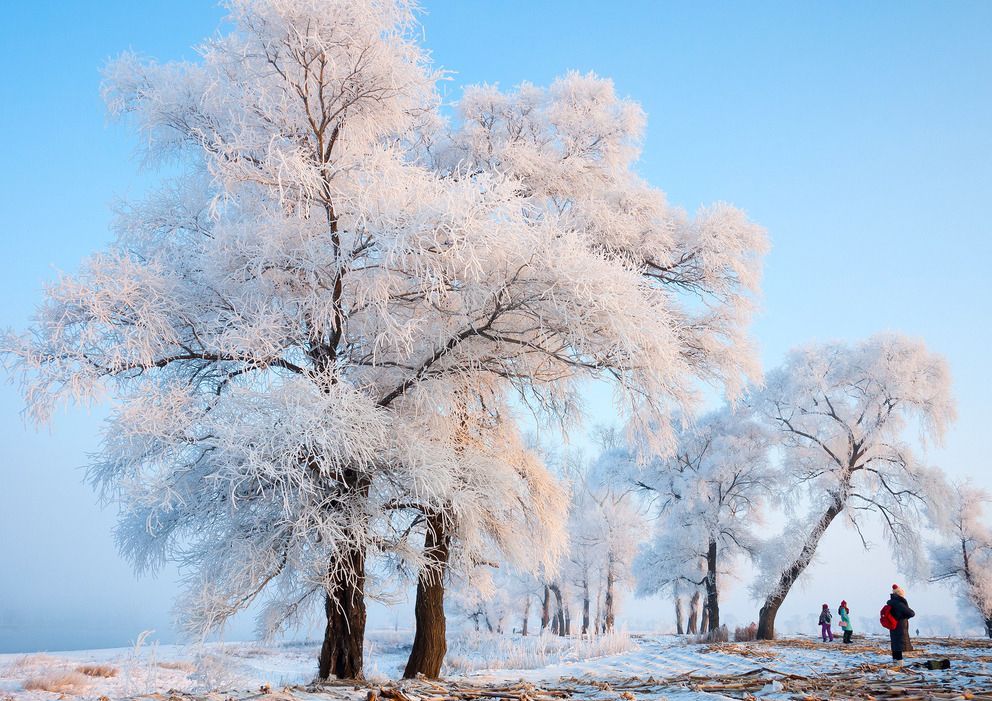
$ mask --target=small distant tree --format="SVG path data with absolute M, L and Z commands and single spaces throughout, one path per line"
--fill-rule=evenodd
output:
M 958 593 L 963 609 L 977 612 L 982 619 L 987 636 L 992 639 L 992 532 L 986 524 L 986 509 L 992 498 L 987 492 L 967 483 L 955 485 L 953 492 L 953 499 L 943 531 L 943 542 L 931 546 L 931 572 L 930 581 L 945 583 Z
M 725 409 L 708 414 L 679 432 L 673 457 L 653 461 L 633 475 L 637 487 L 650 498 L 658 519 L 655 540 L 638 556 L 637 569 L 640 591 L 652 594 L 686 585 L 704 588 L 706 599 L 703 618 L 705 631 L 721 629 L 719 575 L 733 570 L 735 561 L 741 556 L 754 556 L 757 549 L 756 529 L 763 523 L 765 504 L 775 493 L 778 473 L 771 467 L 769 433 L 763 426 L 748 416 Z
M 809 514 L 790 522 L 783 537 L 763 548 L 760 570 L 765 574 L 755 587 L 764 600 L 759 616 L 757 638 L 774 639 L 776 614 L 793 585 L 809 565 L 826 530 L 841 513 L 860 535 L 865 548 L 871 546 L 861 529 L 866 515 L 878 516 L 898 564 L 908 571 L 919 571 L 924 558 L 920 532 L 929 511 L 940 511 L 944 484 L 940 474 L 920 461 L 905 433 L 912 423 L 918 427 L 921 440 L 940 440 L 955 415 L 949 370 L 943 358 L 927 350 L 923 343 L 902 336 L 885 334 L 854 344 L 835 343 L 812 345 L 791 352 L 784 365 L 767 375 L 765 387 L 754 396 L 756 409 L 778 436 L 784 468 L 796 501 L 804 493 L 812 505 Z
M 623 592 L 633 586 L 632 568 L 638 545 L 643 539 L 644 519 L 632 492 L 619 478 L 630 455 L 620 446 L 606 447 L 574 484 L 571 511 L 571 544 L 569 554 L 573 583 L 579 590 L 583 608 L 583 629 L 599 633 L 613 631 Z M 584 615 L 592 609 L 592 593 L 598 602 L 595 617 Z

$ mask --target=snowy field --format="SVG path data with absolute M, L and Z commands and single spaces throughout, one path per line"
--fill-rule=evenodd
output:
M 367 671 L 371 688 L 383 687 L 381 698 L 402 701 L 436 701 L 479 697 L 475 690 L 466 698 L 450 690 L 496 686 L 492 699 L 596 698 L 629 701 L 636 699 L 682 699 L 901 698 L 992 699 L 992 642 L 954 639 L 921 641 L 906 670 L 890 670 L 883 639 L 862 639 L 850 648 L 798 638 L 771 643 L 690 644 L 675 636 L 616 636 L 594 641 L 532 636 L 525 639 L 502 636 L 470 635 L 453 639 L 443 687 L 412 682 L 398 689 L 390 682 L 398 677 L 409 648 L 409 632 L 375 632 L 369 635 Z M 132 648 L 0 656 L 0 699 L 35 701 L 65 698 L 138 697 L 157 699 L 209 698 L 214 699 L 367 699 L 368 688 L 337 685 L 321 690 L 309 685 L 313 677 L 317 645 L 312 643 L 265 646 L 249 643 L 227 643 L 194 647 L 143 644 Z M 789 689 L 807 683 L 820 686 L 836 681 L 834 688 L 822 693 L 794 693 Z M 950 658 L 951 670 L 933 671 L 919 669 L 924 660 Z M 875 684 L 862 695 L 850 693 L 851 679 Z M 936 690 L 928 696 L 905 692 L 905 685 Z M 892 696 L 877 693 L 880 686 L 891 687 Z

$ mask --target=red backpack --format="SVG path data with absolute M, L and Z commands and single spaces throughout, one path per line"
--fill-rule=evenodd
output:
M 898 621 L 892 614 L 890 604 L 885 604 L 880 611 L 880 623 L 882 627 L 888 630 L 895 630 L 898 626 Z

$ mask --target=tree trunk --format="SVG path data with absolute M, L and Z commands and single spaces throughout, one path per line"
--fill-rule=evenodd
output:
M 675 596 L 675 607 L 676 623 L 677 635 L 684 635 L 684 622 L 683 601 L 681 596 Z
M 594 630 L 597 634 L 601 632 L 602 628 L 602 580 L 600 577 L 597 588 L 596 608 Z
M 340 562 L 331 568 L 329 585 L 325 597 L 325 608 L 326 622 L 324 638 L 318 660 L 318 677 L 323 680 L 333 677 L 340 679 L 361 679 L 363 675 L 363 652 L 366 621 L 366 607 L 364 595 L 366 553 L 361 548 L 351 547 L 343 551 Z M 355 490 L 367 500 L 370 486 L 367 476 L 352 470 L 347 470 L 342 477 L 344 490 Z
M 776 588 L 766 599 L 759 612 L 757 639 L 762 640 L 775 640 L 775 619 L 778 611 L 794 583 L 811 562 L 819 543 L 828 527 L 835 518 L 844 509 L 844 501 L 836 494 L 832 503 L 818 521 L 804 545 L 798 558 L 781 574 Z
M 992 617 L 985 619 L 985 623 L 986 633 L 989 638 L 992 639 Z
M 692 592 L 693 593 L 690 599 L 688 623 L 686 632 L 687 634 L 694 635 L 698 633 L 698 620 L 699 612 L 700 594 L 698 590 Z
M 449 556 L 450 537 L 442 516 L 437 513 L 427 516 L 424 550 L 426 563 L 419 573 L 415 605 L 415 636 L 403 677 L 414 678 L 419 674 L 431 679 L 438 679 L 446 651 L 446 621 L 444 609 L 444 578 Z
M 710 631 L 709 620 L 709 614 L 708 603 L 704 603 L 702 607 L 702 611 L 700 619 L 700 626 L 699 635 L 706 635 Z
M 613 569 L 613 560 L 611 555 L 609 559 L 607 574 L 606 592 L 605 597 L 605 615 L 604 628 L 607 633 L 614 629 L 615 617 L 614 604 L 615 606 L 615 596 L 614 592 L 615 580 L 615 575 Z
M 549 586 L 545 583 L 544 590 L 544 595 L 542 608 L 541 627 L 542 631 L 547 629 L 551 621 L 551 591 Z
M 555 611 L 552 624 L 552 632 L 558 635 L 562 636 L 566 634 L 566 629 L 563 602 L 561 591 L 559 586 L 555 583 L 549 585 L 549 591 L 555 595 Z
M 350 572 L 336 574 L 333 579 L 331 589 L 325 596 L 326 625 L 323 643 L 318 661 L 319 678 L 325 680 L 334 677 L 340 679 L 361 679 L 363 675 L 363 653 L 366 610 L 364 596 L 365 554 L 361 549 L 353 548 L 344 555 L 349 566 Z
M 588 634 L 590 622 L 590 597 L 588 579 L 584 578 L 582 583 L 583 589 L 582 625 L 581 632 L 584 635 Z
M 531 603 L 531 595 L 528 593 L 525 597 L 525 601 L 523 614 L 522 625 L 522 635 L 527 637 L 528 633 L 529 613 Z
M 711 539 L 708 545 L 707 560 L 707 576 L 705 582 L 707 597 L 706 609 L 708 614 L 708 628 L 710 632 L 718 631 L 720 627 L 719 598 L 717 575 L 717 543 L 715 539 Z

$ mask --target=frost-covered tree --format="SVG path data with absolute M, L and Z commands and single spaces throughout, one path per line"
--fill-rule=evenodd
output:
M 582 605 L 583 619 L 582 632 L 608 632 L 613 631 L 623 592 L 633 587 L 632 566 L 645 529 L 643 516 L 631 490 L 619 479 L 630 456 L 622 447 L 615 443 L 605 446 L 603 451 L 574 484 L 569 532 L 570 538 L 568 567 L 571 572 L 571 582 Z M 590 615 L 593 594 L 596 602 L 595 615 Z
M 642 361 L 660 351 L 659 340 L 675 351 L 653 368 L 664 396 L 688 400 L 695 393 L 689 378 L 701 378 L 724 384 L 732 397 L 742 389 L 741 380 L 760 374 L 746 334 L 767 242 L 765 234 L 738 209 L 722 203 L 700 209 L 694 218 L 668 203 L 663 192 L 643 181 L 634 169 L 645 127 L 645 114 L 635 102 L 617 97 L 612 82 L 590 74 L 570 73 L 545 89 L 526 82 L 506 94 L 490 84 L 468 88 L 459 103 L 455 130 L 451 138 L 433 149 L 441 169 L 455 164 L 482 172 L 503 174 L 516 182 L 534 220 L 577 237 L 601 259 L 625 267 L 626 282 L 637 286 L 658 312 L 649 344 L 628 351 Z M 638 423 L 647 438 L 663 439 L 652 447 L 671 449 L 667 417 L 654 426 Z M 596 279 L 607 270 L 590 257 L 571 266 L 573 276 L 587 280 Z M 648 418 L 635 407 L 656 401 L 652 394 L 627 393 L 634 418 Z M 615 311 L 626 316 L 630 309 Z
M 452 125 L 441 120 L 434 73 L 417 43 L 413 7 L 405 0 L 229 0 L 232 31 L 205 43 L 196 62 L 160 64 L 125 55 L 108 67 L 106 95 L 111 111 L 137 125 L 148 163 L 168 165 L 161 187 L 121 211 L 115 243 L 51 286 L 30 330 L 4 339 L 5 359 L 23 381 L 29 412 L 43 422 L 59 402 L 115 398 L 115 410 L 90 476 L 122 508 L 119 542 L 139 570 L 177 559 L 187 574 L 182 611 L 188 631 L 204 633 L 262 597 L 262 631 L 270 634 L 323 606 L 326 622 L 319 676 L 361 677 L 366 594 L 379 590 L 369 556 L 399 557 L 431 581 L 489 551 L 516 548 L 515 532 L 491 527 L 508 505 L 490 490 L 507 485 L 511 499 L 544 493 L 538 468 L 519 474 L 523 450 L 495 462 L 492 450 L 457 439 L 463 396 L 495 404 L 501 417 L 510 391 L 546 415 L 569 420 L 578 412 L 576 383 L 584 376 L 609 379 L 626 419 L 665 446 L 670 412 L 693 402 L 693 377 L 717 380 L 736 392 L 756 368 L 744 332 L 765 246 L 764 233 L 733 207 L 718 204 L 690 219 L 634 174 L 644 119 L 635 104 L 616 97 L 609 81 L 571 74 L 545 90 L 526 85 L 505 97 L 489 87 L 468 90 Z M 444 623 L 437 606 L 422 606 L 417 639 L 437 639 Z M 431 675 L 440 665 L 436 646 L 418 671 Z M 513 434 L 505 420 L 493 435 Z
M 945 582 L 958 593 L 963 610 L 977 612 L 980 616 L 987 635 L 992 639 L 992 532 L 986 524 L 985 511 L 992 498 L 987 492 L 967 483 L 955 485 L 947 521 L 943 528 L 943 541 L 931 546 L 931 567 L 930 582 Z
M 758 545 L 757 529 L 762 525 L 767 502 L 776 492 L 777 473 L 771 466 L 769 433 L 761 424 L 749 417 L 725 408 L 705 415 L 682 429 L 678 434 L 676 451 L 670 458 L 654 460 L 634 474 L 635 484 L 649 497 L 657 517 L 656 536 L 638 556 L 636 567 L 639 591 L 648 595 L 668 590 L 677 596 L 685 586 L 703 588 L 706 594 L 705 617 L 709 631 L 720 628 L 719 600 L 721 575 L 732 572 L 736 561 L 743 555 L 754 556 Z
M 676 594 L 673 596 L 676 624 L 676 635 L 682 635 L 685 633 L 685 626 L 684 597 L 680 594 Z
M 403 502 L 391 505 L 414 519 L 403 530 L 424 532 L 424 561 L 420 567 L 415 604 L 416 634 L 404 675 L 411 678 L 419 674 L 438 677 L 447 647 L 444 606 L 445 576 L 449 569 L 475 579 L 476 589 L 493 597 L 505 594 L 505 586 L 489 586 L 485 571 L 492 562 L 502 561 L 501 573 L 510 569 L 526 576 L 554 570 L 566 543 L 567 492 L 545 465 L 538 453 L 525 447 L 517 432 L 517 425 L 495 396 L 471 397 L 462 392 L 454 404 L 454 416 L 429 415 L 419 434 L 428 445 L 441 441 L 452 446 L 450 464 L 439 474 L 426 479 Z M 496 615 L 483 615 L 484 621 L 496 621 L 499 630 L 509 615 L 509 604 L 504 602 Z M 485 596 L 473 596 L 471 601 L 486 602 Z
M 782 461 L 796 494 L 793 503 L 804 493 L 811 505 L 808 515 L 790 522 L 783 537 L 765 546 L 760 569 L 766 578 L 756 583 L 756 592 L 765 599 L 759 615 L 758 638 L 773 639 L 776 614 L 792 586 L 809 565 L 826 530 L 841 513 L 861 536 L 866 548 L 870 546 L 861 529 L 867 515 L 878 516 L 897 563 L 906 571 L 918 572 L 922 561 L 921 524 L 930 509 L 935 517 L 942 505 L 944 490 L 940 473 L 924 464 L 914 450 L 908 428 L 915 424 L 921 441 L 941 439 L 955 412 L 948 366 L 942 357 L 929 351 L 921 342 L 897 335 L 882 334 L 855 344 L 833 343 L 806 346 L 790 352 L 785 364 L 768 375 L 764 389 L 755 395 L 754 406 L 777 433 L 783 450 Z

